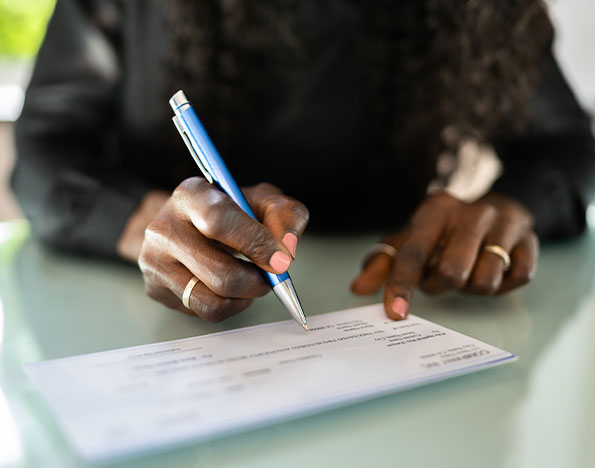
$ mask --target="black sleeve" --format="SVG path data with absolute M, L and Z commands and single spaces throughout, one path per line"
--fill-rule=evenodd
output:
M 124 172 L 114 141 L 118 90 L 121 71 L 117 47 L 119 12 L 113 1 L 58 0 L 37 60 L 25 100 L 23 112 L 15 127 L 17 158 L 11 181 L 14 190 L 35 234 L 49 244 L 73 251 L 115 256 L 117 241 L 128 218 L 148 188 L 143 182 Z
M 586 225 L 586 208 L 593 199 L 595 192 L 595 146 L 590 119 L 580 107 L 551 53 L 544 67 L 537 93 L 531 104 L 528 128 L 523 134 L 512 137 L 500 138 L 493 142 L 496 152 L 503 163 L 504 169 L 502 177 L 495 183 L 493 190 L 508 194 L 525 203 L 535 217 L 535 229 L 540 238 L 560 238 L 572 236 L 582 233 Z

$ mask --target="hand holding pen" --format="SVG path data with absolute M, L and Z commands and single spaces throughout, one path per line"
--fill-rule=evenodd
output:
M 200 316 L 210 321 L 220 321 L 245 309 L 256 298 L 262 296 L 271 290 L 271 284 L 265 280 L 262 270 L 279 276 L 286 272 L 295 256 L 298 241 L 307 224 L 309 213 L 303 204 L 285 195 L 277 188 L 266 183 L 243 189 L 243 193 L 258 220 L 253 219 L 216 185 L 201 177 L 192 177 L 182 182 L 147 228 L 139 260 L 148 295 L 172 308 Z M 193 277 L 199 279 L 192 287 L 184 305 L 184 293 Z M 232 252 L 239 252 L 251 261 L 246 261 L 235 257 Z

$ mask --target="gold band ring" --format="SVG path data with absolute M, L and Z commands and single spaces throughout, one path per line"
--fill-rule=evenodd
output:
M 498 256 L 503 260 L 504 266 L 504 271 L 506 271 L 510 268 L 511 264 L 511 259 L 509 255 L 504 248 L 498 245 L 493 244 L 484 246 L 484 251 L 492 253 Z
M 182 298 L 183 305 L 187 308 L 190 309 L 190 307 L 189 300 L 193 289 L 198 282 L 198 278 L 197 278 L 193 276 L 188 282 L 184 290 Z

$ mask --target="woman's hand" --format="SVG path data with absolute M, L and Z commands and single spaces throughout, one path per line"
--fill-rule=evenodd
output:
M 182 181 L 146 229 L 138 262 L 144 277 L 146 291 L 149 296 L 169 307 L 200 316 L 210 321 L 220 321 L 245 309 L 255 299 L 271 290 L 254 264 L 267 271 L 279 274 L 287 271 L 294 257 L 298 241 L 308 222 L 308 212 L 304 205 L 286 196 L 277 188 L 264 183 L 243 190 L 256 216 L 262 223 L 256 221 L 244 212 L 225 194 L 202 178 L 195 177 Z M 199 280 L 192 290 L 188 309 L 181 303 L 184 289 L 193 276 Z M 253 263 L 237 258 L 233 253 L 241 253 Z
M 406 318 L 414 289 L 418 285 L 427 294 L 440 294 L 454 289 L 473 294 L 489 295 L 504 293 L 527 283 L 535 273 L 538 254 L 538 240 L 532 229 L 533 218 L 525 207 L 510 197 L 493 193 L 474 203 L 464 203 L 445 193 L 428 196 L 417 210 L 405 228 L 384 238 L 382 242 L 393 246 L 398 250 L 394 258 L 385 253 L 378 253 L 365 260 L 362 273 L 352 281 L 351 289 L 354 293 L 362 295 L 372 294 L 384 286 L 384 305 L 388 317 L 398 320 Z M 502 247 L 510 256 L 510 267 L 506 272 L 503 258 L 484 249 L 488 244 Z

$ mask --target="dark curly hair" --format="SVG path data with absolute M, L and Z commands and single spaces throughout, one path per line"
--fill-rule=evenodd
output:
M 499 128 L 517 129 L 522 126 L 528 103 L 538 76 L 539 65 L 549 49 L 552 31 L 543 0 L 383 0 L 362 3 L 358 7 L 365 25 L 361 46 L 365 48 L 367 82 L 374 96 L 374 128 L 379 140 L 385 139 L 395 151 L 406 151 L 409 157 L 424 156 L 432 171 L 437 154 L 448 146 L 453 150 L 466 135 L 486 140 Z M 166 3 L 166 21 L 176 25 L 168 29 L 170 46 L 165 65 L 171 80 L 164 92 L 169 95 L 182 86 L 193 99 L 214 109 L 209 124 L 222 147 L 227 138 L 233 138 L 231 122 L 249 116 L 248 99 L 238 99 L 250 94 L 260 79 L 260 65 L 271 58 L 290 84 L 307 66 L 307 55 L 291 29 L 291 21 L 300 5 L 299 0 L 285 0 L 250 2 L 246 0 L 174 0 Z M 449 140 L 443 137 L 446 127 L 451 128 Z

